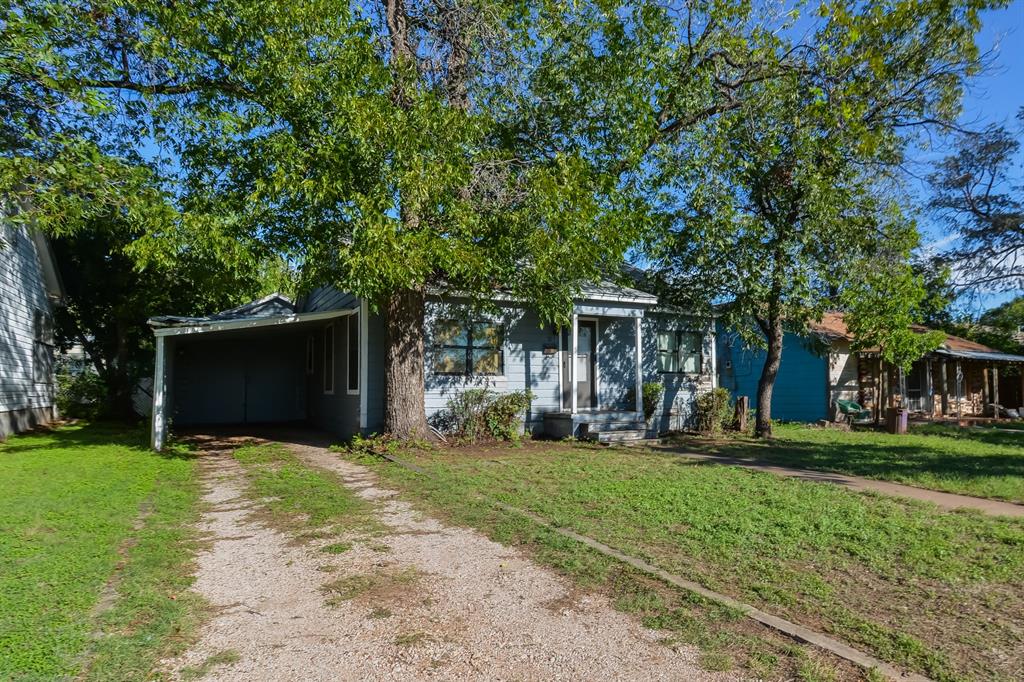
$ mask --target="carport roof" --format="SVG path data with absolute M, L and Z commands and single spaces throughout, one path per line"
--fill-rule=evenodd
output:
M 304 313 L 295 313 L 294 305 L 285 297 L 275 294 L 267 298 L 207 317 L 188 317 L 166 316 L 150 318 L 147 323 L 154 329 L 155 336 L 176 336 L 211 332 L 251 329 L 320 321 L 357 314 L 359 309 L 340 309 L 327 311 Z

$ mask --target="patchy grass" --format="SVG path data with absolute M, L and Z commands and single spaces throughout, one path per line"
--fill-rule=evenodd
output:
M 747 437 L 735 437 L 713 442 L 676 436 L 676 444 L 732 457 L 758 459 L 781 465 L 837 472 L 902 483 L 941 491 L 1024 503 L 1024 432 L 989 428 L 958 428 L 954 426 L 932 425 L 914 427 L 910 434 L 899 436 L 872 430 L 842 431 L 795 424 L 780 424 L 775 427 L 775 438 L 768 443 Z
M 181 678 L 186 682 L 190 682 L 200 679 L 208 674 L 216 667 L 226 665 L 230 665 L 240 660 L 240 654 L 235 650 L 226 650 L 210 656 L 199 666 L 195 667 L 186 667 L 181 672 Z
M 250 477 L 249 496 L 260 501 L 274 526 L 289 531 L 307 531 L 304 537 L 311 539 L 327 538 L 338 533 L 348 534 L 354 531 L 370 533 L 380 529 L 373 517 L 371 504 L 360 498 L 343 485 L 337 477 L 329 472 L 313 469 L 304 465 L 284 445 L 273 443 L 240 447 L 232 454 L 247 470 Z M 331 544 L 337 551 L 325 549 L 328 553 L 341 553 L 343 541 Z
M 416 596 L 411 588 L 419 581 L 421 576 L 413 567 L 395 571 L 383 571 L 371 574 L 363 574 L 349 575 L 324 584 L 321 589 L 328 596 L 327 605 L 336 606 L 343 602 L 361 598 L 365 601 L 373 603 L 378 607 L 383 603 L 391 604 L 406 601 Z
M 193 457 L 181 450 L 159 455 L 148 451 L 143 431 L 105 425 L 75 425 L 53 431 L 14 437 L 0 447 L 0 478 L 4 492 L 0 497 L 0 679 L 52 679 L 76 676 L 86 679 L 146 679 L 156 659 L 177 652 L 187 643 L 202 611 L 200 601 L 188 592 L 195 538 L 187 525 L 195 519 L 198 496 Z M 97 604 L 108 582 L 105 609 L 97 615 Z M 94 640 L 95 631 L 105 635 Z
M 527 509 L 661 567 L 776 614 L 830 633 L 885 659 L 939 679 L 1015 679 L 1019 674 L 1024 603 L 1024 522 L 969 513 L 943 513 L 930 506 L 729 467 L 700 463 L 669 454 L 635 449 L 609 449 L 552 444 L 541 448 L 490 450 L 482 454 L 463 451 L 408 452 L 403 457 L 434 474 L 432 479 L 380 461 L 375 465 L 385 477 L 451 520 L 480 528 L 499 541 L 526 546 L 535 556 L 585 584 L 608 588 L 620 609 L 638 614 L 648 626 L 666 629 L 685 642 L 699 644 L 708 653 L 734 656 L 738 664 L 774 678 L 791 671 L 809 680 L 844 676 L 832 659 L 783 646 L 757 630 L 744 629 L 745 618 L 695 597 L 670 590 L 529 521 L 497 510 L 480 495 Z

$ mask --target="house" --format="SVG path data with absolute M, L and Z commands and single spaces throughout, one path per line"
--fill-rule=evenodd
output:
M 493 314 L 473 314 L 467 300 L 435 293 L 428 297 L 425 315 L 425 414 L 428 420 L 445 408 L 452 397 L 469 388 L 486 388 L 498 392 L 530 390 L 533 395 L 524 426 L 533 435 L 593 437 L 610 440 L 681 428 L 692 422 L 696 395 L 715 386 L 715 349 L 713 328 L 677 314 L 659 313 L 655 296 L 632 288 L 605 282 L 583 288 L 574 303 L 571 325 L 561 329 L 543 323 L 527 303 L 496 296 Z M 382 316 L 357 297 L 326 285 L 293 302 L 277 293 L 242 307 L 201 318 L 159 317 L 150 320 L 156 339 L 153 414 L 153 446 L 162 447 L 170 424 L 193 427 L 218 424 L 305 423 L 344 438 L 383 430 L 385 329 Z M 641 385 L 649 380 L 665 383 L 664 399 L 649 422 L 643 416 Z
M 853 340 L 841 313 L 828 313 L 804 335 L 788 333 L 784 336 L 782 361 L 773 393 L 772 418 L 806 422 L 836 418 L 836 400 L 851 400 L 870 410 L 874 421 L 883 420 L 886 406 L 903 406 L 918 418 L 935 419 L 992 416 L 991 403 L 1008 408 L 1020 408 L 1024 403 L 1024 356 L 1005 353 L 949 334 L 939 347 L 913 363 L 909 373 L 883 362 L 877 349 L 852 350 Z M 719 382 L 735 395 L 748 395 L 751 400 L 751 407 L 756 408 L 757 384 L 765 356 L 764 350 L 748 348 L 736 335 L 720 329 L 718 337 Z M 929 330 L 923 326 L 914 326 L 921 333 Z
M 54 353 L 53 307 L 62 299 L 61 283 L 49 243 L 42 233 L 4 220 L 0 225 L 0 438 L 47 423 L 55 418 Z

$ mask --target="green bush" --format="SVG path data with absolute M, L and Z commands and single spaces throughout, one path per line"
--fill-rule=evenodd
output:
M 733 420 L 733 411 L 730 394 L 727 389 L 720 387 L 708 392 L 700 394 L 696 400 L 697 416 L 697 429 L 700 433 L 711 434 L 719 434 L 725 429 L 731 427 Z
M 458 394 L 449 401 L 446 409 L 435 415 L 431 420 L 432 425 L 443 433 L 453 436 L 456 440 L 473 443 L 488 439 L 515 441 L 521 436 L 520 429 L 524 413 L 528 408 L 533 397 L 531 391 L 519 391 L 501 394 L 485 389 L 469 389 Z
M 93 372 L 87 371 L 77 374 L 62 372 L 57 374 L 56 405 L 60 415 L 67 418 L 96 419 L 105 411 L 108 396 L 106 386 L 98 375 Z
M 644 416 L 647 421 L 654 415 L 661 405 L 664 394 L 664 385 L 660 382 L 649 382 L 642 385 L 642 397 Z

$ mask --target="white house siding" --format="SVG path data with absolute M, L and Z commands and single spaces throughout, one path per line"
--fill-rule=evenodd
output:
M 8 224 L 0 224 L 0 438 L 54 418 L 54 387 L 52 373 L 47 373 L 44 381 L 36 381 L 36 363 L 45 359 L 36 357 L 35 353 L 53 353 L 51 348 L 37 347 L 35 336 L 35 310 L 51 313 L 42 267 L 35 242 L 25 229 Z
M 829 354 L 828 379 L 829 387 L 829 406 L 830 414 L 835 417 L 836 401 L 840 399 L 857 402 L 859 395 L 858 362 L 856 354 L 851 352 L 849 341 L 839 339 L 832 342 Z

